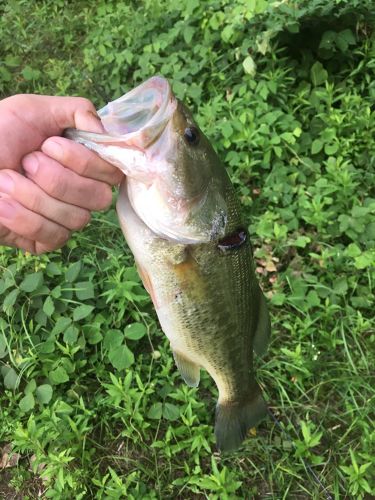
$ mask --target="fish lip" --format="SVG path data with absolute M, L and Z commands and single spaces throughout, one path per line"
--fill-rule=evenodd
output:
M 100 135 L 100 142 L 108 144 L 144 150 L 156 141 L 161 135 L 177 107 L 177 102 L 168 80 L 160 76 L 154 76 L 121 97 L 109 103 L 97 112 L 108 135 Z

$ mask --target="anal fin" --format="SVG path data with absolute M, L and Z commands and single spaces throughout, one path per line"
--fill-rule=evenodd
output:
M 179 353 L 173 350 L 173 355 L 178 369 L 182 377 L 187 385 L 191 387 L 196 387 L 199 385 L 200 377 L 200 367 L 196 364 L 187 359 L 186 357 Z

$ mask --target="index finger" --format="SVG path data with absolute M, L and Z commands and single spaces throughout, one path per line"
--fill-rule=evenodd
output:
M 57 136 L 46 139 L 40 149 L 47 155 L 71 170 L 82 176 L 107 183 L 111 185 L 116 185 L 121 182 L 123 175 L 120 170 L 101 158 L 95 153 L 91 151 L 84 146 L 62 137 Z

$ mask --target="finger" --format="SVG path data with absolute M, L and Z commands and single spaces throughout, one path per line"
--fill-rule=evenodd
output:
M 45 251 L 52 250 L 59 248 L 64 245 L 69 238 L 70 234 L 67 229 L 27 209 L 16 201 L 9 198 L 0 198 L 0 224 L 21 237 L 30 240 L 41 243 Z
M 45 193 L 58 200 L 90 210 L 102 210 L 108 208 L 112 201 L 112 192 L 109 184 L 83 177 L 64 167 L 59 163 L 41 152 L 34 152 L 24 157 L 22 163 L 25 172 L 28 178 L 38 185 Z
M 117 185 L 121 182 L 123 175 L 119 169 L 102 159 L 96 154 L 85 147 L 70 140 L 62 137 L 50 137 L 42 145 L 41 149 L 47 155 L 80 175 L 107 183 L 111 185 Z
M 0 224 L 0 245 L 4 245 L 6 246 L 18 248 L 27 251 L 31 253 L 35 253 L 35 242 L 26 238 L 22 237 L 5 227 Z
M 6 193 L 13 199 L 18 202 L 26 208 L 47 218 L 70 230 L 78 230 L 85 226 L 90 220 L 90 215 L 89 211 L 79 207 L 65 203 L 50 196 L 46 193 L 36 184 L 22 175 L 12 170 L 2 170 L 0 173 L 0 193 Z
M 52 97 L 48 97 L 48 106 L 60 130 L 60 133 L 66 128 L 72 127 L 91 132 L 102 133 L 104 132 L 104 128 L 93 104 L 90 100 L 80 97 L 64 97 L 54 96 Z

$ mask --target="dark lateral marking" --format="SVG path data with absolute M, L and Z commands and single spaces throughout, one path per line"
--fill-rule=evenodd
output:
M 247 233 L 245 229 L 241 228 L 220 240 L 219 241 L 217 246 L 220 250 L 224 252 L 233 250 L 237 249 L 245 243 L 247 239 Z

